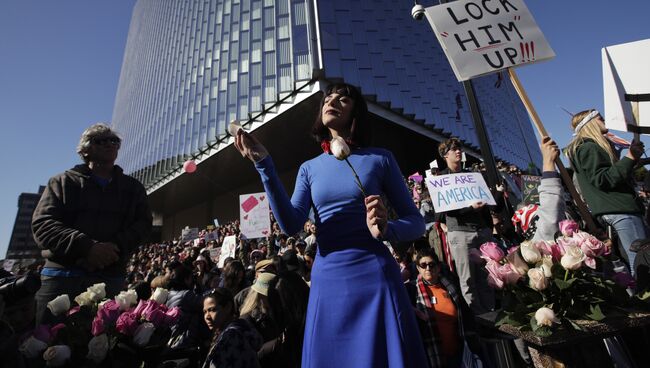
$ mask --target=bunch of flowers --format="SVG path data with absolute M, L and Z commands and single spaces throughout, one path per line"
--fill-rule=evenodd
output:
M 101 304 L 92 323 L 91 333 L 93 337 L 89 345 L 94 344 L 103 347 L 110 345 L 112 349 L 119 341 L 135 347 L 146 347 L 153 341 L 165 340 L 168 334 L 169 328 L 177 322 L 181 314 L 179 307 L 167 308 L 165 304 L 169 293 L 166 289 L 157 287 L 150 300 L 137 300 L 137 296 L 133 290 L 123 291 L 113 300 L 109 300 Z M 103 349 L 99 349 L 97 354 L 92 357 L 94 362 L 101 362 L 106 356 Z M 151 338 L 155 336 L 159 337 L 157 339 Z
M 102 363 L 114 347 L 122 341 L 140 348 L 147 346 L 156 332 L 163 336 L 180 317 L 180 309 L 176 307 L 168 309 L 165 304 L 168 294 L 167 290 L 160 288 L 155 291 L 150 300 L 139 300 L 135 290 L 122 291 L 115 298 L 106 300 L 105 283 L 93 285 L 74 298 L 76 305 L 72 307 L 68 294 L 61 295 L 49 302 L 47 306 L 53 323 L 40 325 L 32 333 L 20 346 L 21 353 L 36 365 L 38 360 L 43 359 L 47 366 L 56 367 L 68 364 L 85 365 Z
M 540 336 L 548 336 L 552 334 L 554 326 L 561 324 L 571 328 L 582 329 L 573 321 L 588 319 L 599 321 L 612 314 L 620 313 L 620 307 L 626 304 L 630 297 L 624 288 L 630 286 L 623 277 L 606 278 L 602 272 L 596 272 L 597 266 L 609 253 L 609 248 L 594 236 L 578 229 L 578 225 L 574 221 L 566 220 L 559 223 L 561 234 L 553 241 L 525 242 L 504 252 L 494 243 L 486 243 L 481 246 L 479 256 L 486 261 L 485 269 L 488 273 L 488 285 L 503 292 L 502 309 L 497 319 L 497 325 L 509 324 L 524 330 L 530 329 Z M 623 285 L 617 284 L 613 279 L 624 281 Z
M 54 367 L 62 366 L 70 362 L 76 362 L 83 361 L 93 350 L 88 342 L 92 338 L 90 333 L 92 317 L 99 301 L 106 297 L 105 283 L 99 283 L 92 286 L 74 298 L 76 305 L 72 306 L 69 296 L 65 294 L 58 296 L 47 304 L 48 313 L 46 319 L 52 323 L 37 326 L 32 333 L 21 345 L 19 349 L 24 356 L 32 361 L 43 360 L 47 366 Z

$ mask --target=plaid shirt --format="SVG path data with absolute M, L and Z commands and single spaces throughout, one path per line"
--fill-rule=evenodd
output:
M 435 305 L 431 303 L 431 296 L 427 287 L 430 283 L 425 280 L 419 275 L 416 282 L 416 308 L 431 317 L 426 321 L 422 321 L 426 328 L 421 329 L 421 333 L 430 364 L 432 368 L 440 367 L 444 367 L 444 361 L 441 350 L 441 340 L 438 329 L 435 314 L 429 313 L 429 311 L 435 311 Z M 463 316 L 461 310 L 461 295 L 458 289 L 453 282 L 441 274 L 439 277 L 439 282 L 447 292 L 451 298 L 457 311 L 458 319 L 459 336 L 462 342 L 464 338 L 465 332 L 463 326 Z

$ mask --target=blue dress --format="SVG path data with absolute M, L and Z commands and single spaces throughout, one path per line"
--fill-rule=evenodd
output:
M 311 275 L 311 286 L 303 346 L 302 367 L 356 367 L 427 367 L 427 361 L 413 311 L 400 276 L 399 267 L 384 244 L 373 238 L 367 227 L 364 199 L 346 162 L 324 153 L 306 162 L 300 167 L 292 198 L 288 197 L 276 173 L 271 158 L 267 157 L 256 164 L 276 219 L 285 233 L 294 234 L 301 230 L 312 206 L 316 216 L 318 251 Z M 425 224 L 410 195 L 395 159 L 389 151 L 375 148 L 354 149 L 349 159 L 360 177 L 367 194 L 384 194 L 398 215 L 399 220 L 389 221 L 386 241 L 404 241 L 418 238 L 424 233 Z

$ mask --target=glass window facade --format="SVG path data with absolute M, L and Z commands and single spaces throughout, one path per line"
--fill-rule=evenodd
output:
M 428 24 L 424 21 L 416 22 L 410 16 L 411 2 L 384 0 L 369 1 L 349 0 L 171 0 L 167 1 L 139 0 L 134 7 L 113 115 L 114 126 L 126 137 L 118 163 L 149 187 L 180 165 L 187 159 L 225 137 L 227 122 L 233 119 L 247 120 L 295 88 L 296 82 L 310 80 L 313 69 L 323 69 L 326 79 L 341 80 L 358 86 L 367 97 L 435 130 L 459 137 L 475 149 L 478 144 L 462 85 L 456 81 L 451 69 Z M 474 80 L 475 86 L 495 156 L 524 168 L 531 162 L 540 165 L 541 157 L 528 116 L 507 78 L 493 75 Z M 525 142 L 527 149 L 520 145 L 512 145 L 513 141 Z

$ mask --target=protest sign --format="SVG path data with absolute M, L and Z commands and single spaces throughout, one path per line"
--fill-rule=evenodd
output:
M 539 204 L 539 197 L 538 188 L 541 182 L 541 176 L 521 175 L 522 183 L 523 201 L 525 205 L 534 204 Z
M 194 228 L 184 227 L 186 228 L 182 229 L 181 236 L 181 242 L 186 242 L 192 240 L 193 240 L 199 237 L 199 230 L 198 228 Z
M 246 239 L 266 237 L 270 234 L 270 214 L 268 200 L 266 193 L 262 192 L 260 193 L 256 193 L 240 195 L 240 231 Z
M 427 176 L 426 181 L 427 187 L 436 212 L 440 213 L 458 209 L 468 207 L 477 202 L 484 202 L 490 205 L 497 205 L 483 177 L 480 173 L 468 172 L 466 173 L 460 173 L 436 176 Z
M 219 248 L 214 248 L 209 250 L 210 257 L 213 262 L 218 262 L 219 258 L 220 258 L 221 248 L 222 247 L 217 247 Z
M 479 76 L 516 66 L 539 62 L 556 56 L 522 0 L 484 0 L 480 1 L 460 0 L 425 8 L 425 13 L 447 57 L 458 80 L 463 81 Z
M 650 39 L 606 47 L 602 49 L 602 65 L 603 69 L 605 124 L 610 129 L 637 133 L 650 134 L 650 68 L 647 63 L 650 58 Z
M 223 265 L 226 258 L 231 257 L 236 257 L 237 239 L 235 235 L 234 235 L 224 237 L 223 243 L 220 249 L 218 265 L 219 268 L 223 268 Z

